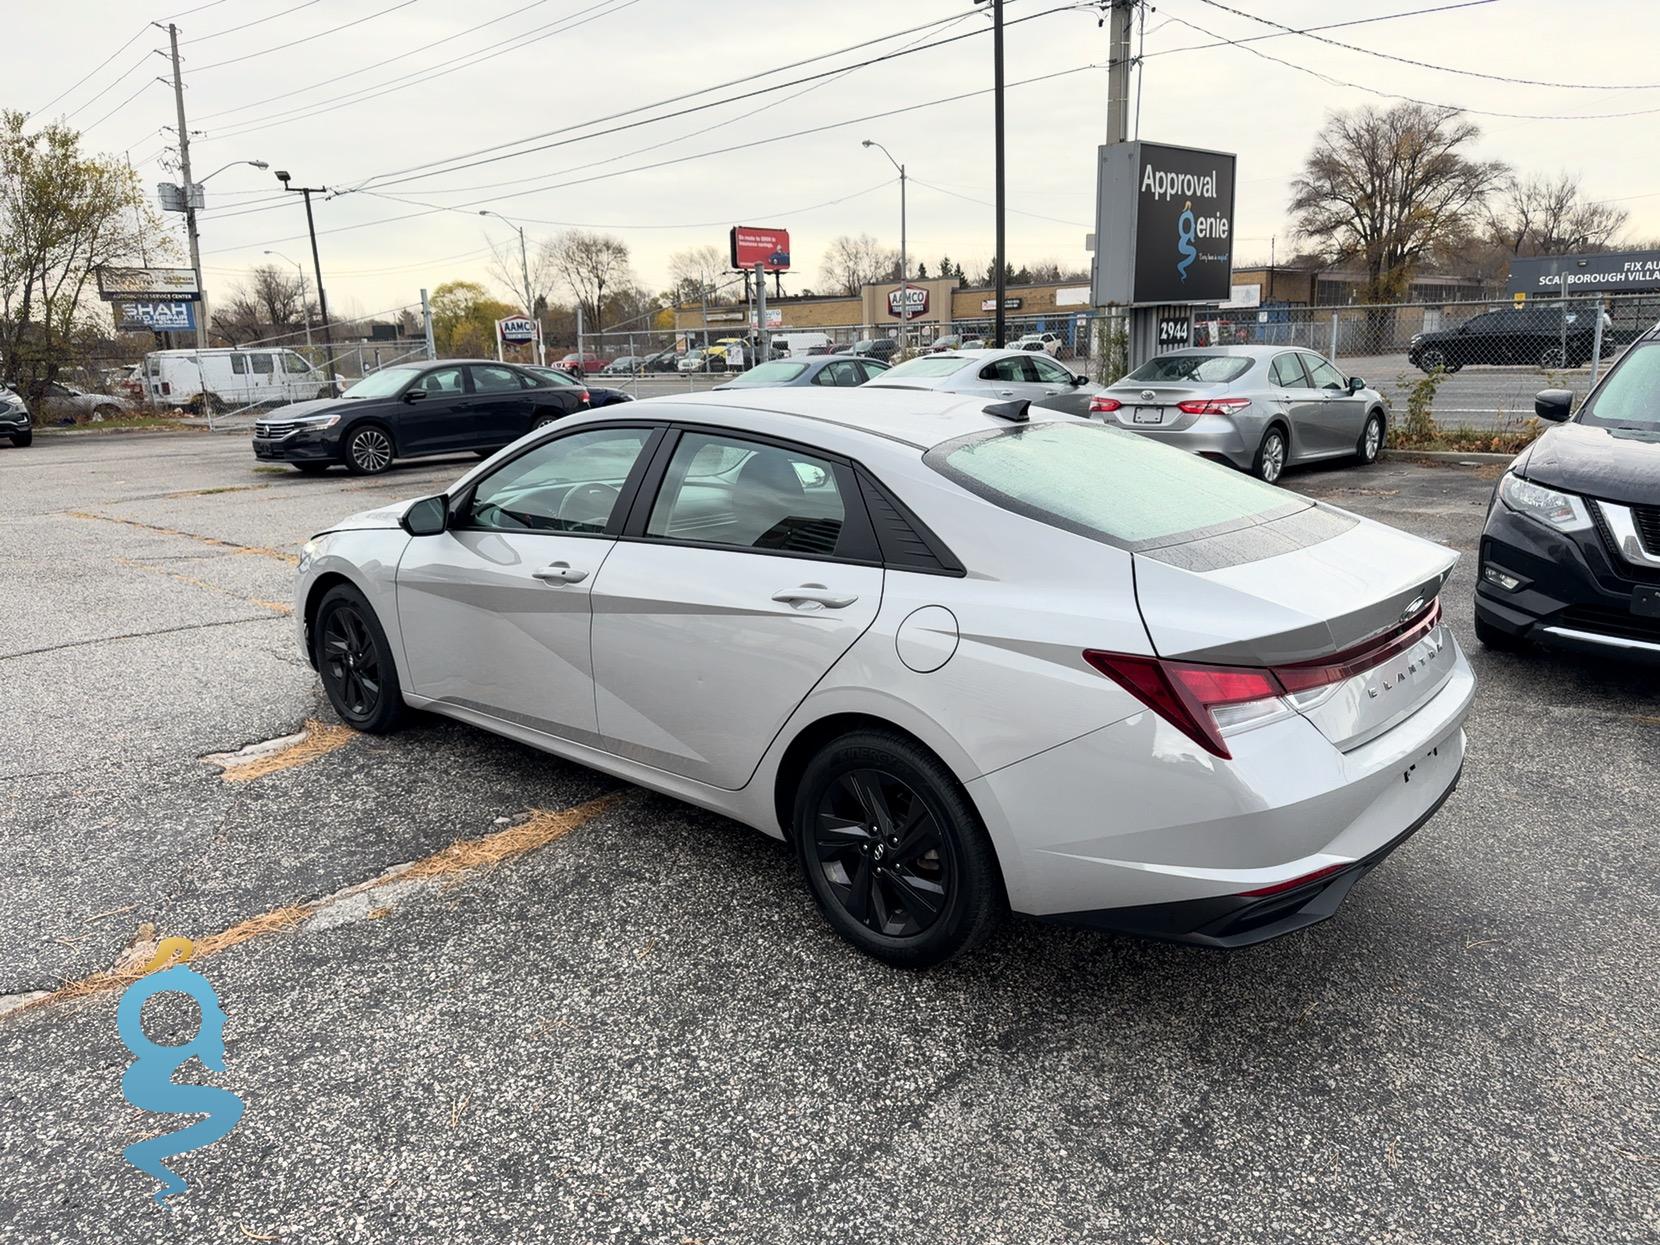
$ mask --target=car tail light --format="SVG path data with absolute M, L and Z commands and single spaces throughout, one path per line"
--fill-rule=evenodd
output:
M 591 396 L 589 391 L 585 388 L 579 391 L 579 399 L 582 404 L 589 404 L 591 401 Z
M 1275 667 L 1273 673 L 1287 693 L 1307 692 L 1342 681 L 1375 667 L 1407 650 L 1434 630 L 1441 618 L 1441 605 L 1438 598 L 1416 616 L 1384 635 L 1329 657 L 1315 661 Z
M 1240 893 L 1242 897 L 1266 897 L 1286 892 L 1340 872 L 1350 867 L 1349 863 L 1338 863 L 1277 883 Z
M 1227 760 L 1232 758 L 1222 735 L 1224 728 L 1248 721 L 1266 711 L 1278 711 L 1283 689 L 1271 671 L 1265 669 L 1203 665 L 1169 661 L 1152 657 L 1087 650 L 1082 655 L 1091 666 L 1114 681 L 1209 752 Z
M 1177 403 L 1177 408 L 1184 413 L 1200 415 L 1232 415 L 1250 406 L 1250 400 L 1242 397 L 1229 398 L 1185 400 Z
M 1122 403 L 1113 398 L 1102 395 L 1096 395 L 1091 397 L 1088 408 L 1091 413 L 1111 413 L 1121 409 Z

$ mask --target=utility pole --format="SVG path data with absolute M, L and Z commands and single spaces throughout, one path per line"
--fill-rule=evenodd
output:
M 278 170 L 275 175 L 282 184 L 285 191 L 301 192 L 304 201 L 315 275 L 319 296 L 319 309 L 330 393 L 337 397 L 335 379 L 336 365 L 333 348 L 331 321 L 327 304 L 311 201 L 313 191 L 320 193 L 326 192 L 326 187 L 293 187 L 289 184 L 291 177 L 287 170 Z
M 767 361 L 771 355 L 767 345 L 766 326 L 766 298 L 764 265 L 759 262 L 755 265 L 756 289 L 756 356 L 751 365 Z
M 425 351 L 427 360 L 436 360 L 436 355 L 433 321 L 430 302 L 427 289 L 422 288 L 420 293 L 422 312 Z
M 1110 27 L 1107 124 L 1106 141 L 1108 145 L 1129 141 L 1129 87 L 1132 64 L 1131 43 L 1134 16 L 1138 0 L 1111 0 L 1108 22 Z
M 1004 89 L 1003 0 L 991 0 L 993 10 L 994 56 L 995 200 L 995 280 L 994 345 L 1002 348 L 1005 344 L 1006 259 L 1005 252 L 1005 124 Z
M 169 36 L 181 169 L 184 185 L 184 209 L 190 258 L 196 282 L 198 298 L 196 335 L 198 349 L 206 349 L 208 310 L 203 280 L 196 209 L 194 205 L 196 188 L 192 177 L 189 132 L 184 101 L 176 25 L 169 23 L 167 29 Z

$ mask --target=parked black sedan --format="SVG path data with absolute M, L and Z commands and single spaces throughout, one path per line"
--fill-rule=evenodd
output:
M 349 387 L 341 397 L 301 402 L 281 408 L 281 416 L 255 423 L 253 446 L 259 460 L 288 462 L 304 473 L 319 473 L 338 463 L 354 474 L 377 474 L 386 470 L 396 458 L 462 452 L 490 453 L 536 427 L 590 408 L 582 387 L 558 385 L 524 368 L 488 360 L 449 360 L 395 365 L 371 374 Z
M 1480 544 L 1475 609 L 1476 635 L 1488 648 L 1515 649 L 1528 639 L 1608 653 L 1660 658 L 1660 329 L 1636 341 L 1570 417 L 1573 395 L 1568 390 L 1545 390 L 1534 400 L 1537 415 L 1556 424 L 1519 456 L 1498 483 Z
M 586 393 L 589 407 L 593 409 L 635 400 L 632 395 L 622 390 L 589 384 L 562 369 L 549 366 L 527 365 L 525 370 L 557 386 L 578 388 Z

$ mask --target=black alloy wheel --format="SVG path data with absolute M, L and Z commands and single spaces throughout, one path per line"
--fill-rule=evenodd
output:
M 379 474 L 387 470 L 393 460 L 393 448 L 390 436 L 380 426 L 368 425 L 353 432 L 346 442 L 346 465 L 353 474 L 368 475 Z
M 385 733 L 396 727 L 406 711 L 387 639 L 367 601 L 355 589 L 343 586 L 331 589 L 319 606 L 314 625 L 316 664 L 331 704 L 347 724 L 370 733 Z
M 534 421 L 532 426 L 533 430 L 540 430 L 556 422 L 561 417 L 556 414 L 554 415 L 549 415 L 538 418 Z
M 793 824 L 797 854 L 811 892 L 833 929 L 861 950 L 897 966 L 919 968 L 939 964 L 978 945 L 994 928 L 1006 904 L 994 850 L 965 791 L 944 764 L 913 740 L 897 733 L 875 730 L 858 732 L 831 742 L 808 763 L 797 791 Z
M 1448 366 L 1448 360 L 1444 351 L 1437 347 L 1429 347 L 1420 354 L 1419 363 L 1420 369 L 1427 374 L 1439 369 L 1446 370 Z

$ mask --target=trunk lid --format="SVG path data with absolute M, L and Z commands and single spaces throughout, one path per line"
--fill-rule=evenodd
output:
M 1330 507 L 1313 506 L 1248 527 L 1135 551 L 1137 602 L 1159 657 L 1208 664 L 1257 667 L 1342 666 L 1338 679 L 1285 698 L 1339 749 L 1358 747 L 1405 718 L 1436 693 L 1453 671 L 1453 651 L 1444 625 L 1426 620 L 1458 556 L 1453 550 Z M 1410 644 L 1390 644 L 1410 632 Z

